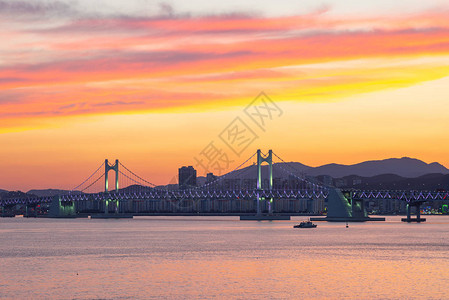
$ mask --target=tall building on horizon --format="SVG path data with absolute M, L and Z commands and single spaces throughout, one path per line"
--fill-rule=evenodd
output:
M 191 187 L 195 187 L 197 184 L 197 171 L 191 166 L 184 166 L 178 169 L 179 181 L 179 188 L 182 189 L 186 189 Z
M 217 176 L 212 173 L 207 173 L 206 178 L 206 183 L 210 183 L 216 180 L 217 178 Z

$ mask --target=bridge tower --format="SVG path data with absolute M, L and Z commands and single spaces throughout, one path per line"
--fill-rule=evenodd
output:
M 261 166 L 263 162 L 264 162 L 268 163 L 269 167 L 269 190 L 272 190 L 273 180 L 272 156 L 272 150 L 269 150 L 268 154 L 267 156 L 263 156 L 260 149 L 258 149 L 257 152 L 257 191 L 258 189 L 257 196 L 257 215 L 261 215 L 261 211 L 260 202 L 262 200 L 268 200 L 269 210 L 269 214 L 273 213 L 272 212 L 272 203 L 273 199 L 272 198 L 266 199 L 261 199 L 259 195 L 260 190 L 262 190 L 262 177 Z
M 57 196 L 53 196 L 50 204 L 49 213 L 49 217 L 54 218 L 67 218 L 76 217 L 77 212 L 76 211 L 75 201 L 62 201 L 60 195 L 55 195 Z
M 105 193 L 109 193 L 109 189 L 108 174 L 111 169 L 115 172 L 115 191 L 118 192 L 119 186 L 119 161 L 117 158 L 114 165 L 110 165 L 108 159 L 105 159 Z M 105 214 L 108 214 L 109 200 L 110 199 L 106 199 L 105 202 Z M 119 204 L 117 199 L 115 202 L 115 212 L 118 213 Z
M 426 220 L 426 218 L 421 218 L 421 214 L 420 210 L 421 204 L 425 201 L 414 201 L 416 202 L 409 201 L 406 206 L 407 216 L 406 218 L 402 218 L 401 221 L 410 223 L 411 222 L 418 222 L 416 223 L 425 222 Z M 416 214 L 416 218 L 411 217 L 411 207 L 414 206 L 415 208 Z
M 115 171 L 116 178 L 115 185 L 115 190 L 118 191 L 119 186 L 119 182 L 118 180 L 119 176 L 119 172 L 118 168 L 119 164 L 119 160 L 117 158 L 114 165 L 110 165 L 107 158 L 106 160 L 105 158 L 105 192 L 108 192 L 109 187 L 107 186 L 109 185 L 108 180 L 108 172 L 111 170 Z

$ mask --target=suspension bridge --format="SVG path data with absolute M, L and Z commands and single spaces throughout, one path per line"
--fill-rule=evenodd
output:
M 89 176 L 68 193 L 49 197 L 39 197 L 25 196 L 14 198 L 0 199 L 0 205 L 3 216 L 6 209 L 18 205 L 24 205 L 27 214 L 38 206 L 45 205 L 49 207 L 48 216 L 57 217 L 76 217 L 82 213 L 100 217 L 113 217 L 143 215 L 239 215 L 247 219 L 285 219 L 294 214 L 309 213 L 321 214 L 324 210 L 327 202 L 327 220 L 332 221 L 357 220 L 361 221 L 372 220 L 367 216 L 363 201 L 371 199 L 385 199 L 403 201 L 407 207 L 407 221 L 422 221 L 419 214 L 421 203 L 436 200 L 449 200 L 448 192 L 434 191 L 366 191 L 360 190 L 342 191 L 319 182 L 313 177 L 308 176 L 283 159 L 271 150 L 266 153 L 258 150 L 232 171 L 197 186 L 184 187 L 176 184 L 163 186 L 155 184 L 138 175 L 117 159 L 112 165 L 107 159 Z M 416 208 L 417 219 L 411 217 L 412 207 Z M 114 173 L 113 179 L 108 176 L 110 172 Z

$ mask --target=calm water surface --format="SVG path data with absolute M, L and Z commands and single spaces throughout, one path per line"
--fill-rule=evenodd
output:
M 161 217 L 114 220 L 0 218 L 0 299 L 150 299 L 154 298 L 181 299 L 201 298 L 276 299 L 324 298 L 329 299 L 411 299 L 449 299 L 449 216 L 427 216 L 428 223 L 418 224 L 400 223 L 400 217 L 387 217 L 387 222 L 351 223 L 347 229 L 343 223 L 318 223 L 317 229 L 293 229 L 293 225 L 304 218 L 295 217 L 292 221 L 261 222 L 241 221 L 234 217 Z

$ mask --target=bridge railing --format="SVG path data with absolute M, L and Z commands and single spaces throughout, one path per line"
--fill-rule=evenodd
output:
M 301 190 L 290 190 L 286 189 L 278 190 L 274 190 L 243 189 L 241 190 L 216 190 L 212 191 L 208 190 L 203 191 L 199 190 L 181 190 L 165 191 L 157 190 L 141 192 L 130 192 L 126 193 L 122 192 L 114 192 L 104 193 L 65 195 L 61 196 L 61 201 L 76 201 L 99 200 L 121 200 L 144 199 L 164 200 L 165 199 L 214 199 L 221 198 L 225 199 L 252 198 L 256 198 L 257 196 L 267 198 L 299 198 L 303 199 L 310 198 L 324 198 L 328 195 L 323 191 Z
M 106 192 L 88 194 L 82 193 L 63 195 L 59 196 L 61 201 L 78 201 L 101 200 L 115 200 L 150 199 L 154 200 L 175 199 L 215 199 L 254 198 L 258 196 L 264 198 L 306 199 L 309 198 L 327 198 L 327 190 L 272 189 L 274 190 L 262 189 L 212 190 L 162 190 L 154 189 L 149 191 L 137 192 Z M 383 191 L 373 190 L 368 191 L 360 190 L 351 190 L 352 197 L 360 199 L 386 199 L 399 200 L 407 202 L 443 200 L 449 200 L 449 192 L 421 191 L 415 191 L 381 190 Z M 53 199 L 53 197 L 32 197 L 1 199 L 0 206 L 19 204 L 25 204 L 30 205 L 38 203 L 50 203 Z
M 449 200 L 449 192 L 431 191 L 418 191 L 414 190 L 410 191 L 396 190 L 373 191 L 353 190 L 353 197 L 357 198 L 366 199 L 389 199 L 400 200 L 408 202 L 422 202 L 436 200 Z

